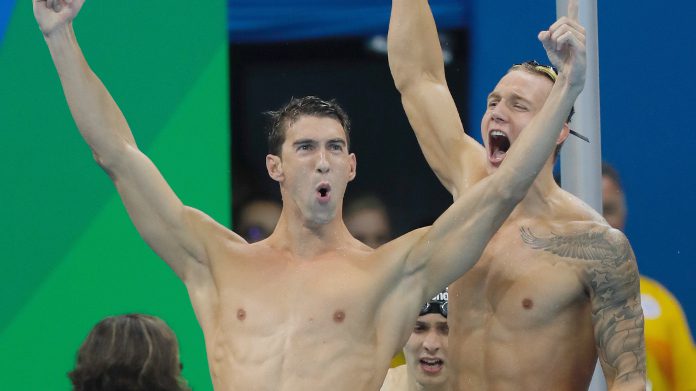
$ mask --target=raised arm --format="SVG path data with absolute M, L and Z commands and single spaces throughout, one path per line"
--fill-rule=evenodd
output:
M 173 269 L 184 281 L 188 278 L 192 269 L 208 262 L 200 231 L 216 225 L 201 213 L 183 205 L 170 188 L 154 165 L 138 148 L 124 116 L 102 83 L 89 67 L 78 45 L 71 23 L 82 7 L 84 0 L 32 0 L 36 19 L 42 32 L 57 70 L 70 110 L 80 132 L 92 151 L 94 158 L 113 180 L 132 220 L 143 238 Z
M 584 86 L 585 74 L 585 56 L 584 31 L 572 17 L 578 13 L 570 11 L 571 18 L 563 17 L 553 24 L 548 31 L 540 33 L 540 38 L 551 58 L 561 71 L 541 109 L 520 134 L 508 152 L 507 157 L 493 175 L 487 177 L 456 198 L 455 202 L 435 223 L 416 246 L 410 255 L 412 270 L 422 267 L 432 288 L 428 293 L 433 294 L 468 270 L 477 260 L 489 240 L 519 201 L 524 197 L 555 148 L 557 139 L 574 102 Z M 577 2 L 571 0 L 569 7 L 577 9 Z
M 485 151 L 478 142 L 465 134 L 458 112 L 446 82 L 442 53 L 434 20 L 427 0 L 393 0 L 388 39 L 388 55 L 390 68 L 396 86 L 400 93 L 405 111 L 427 161 L 441 182 L 455 198 L 467 188 L 485 176 Z

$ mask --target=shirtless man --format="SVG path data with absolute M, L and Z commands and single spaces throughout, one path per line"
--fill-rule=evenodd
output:
M 184 282 L 204 335 L 213 384 L 216 390 L 329 391 L 379 390 L 393 355 L 408 339 L 420 305 L 472 267 L 483 251 L 486 243 L 525 194 L 554 147 L 559 130 L 580 89 L 557 87 L 524 137 L 520 137 L 497 173 L 471 187 L 430 227 L 415 230 L 374 250 L 351 237 L 341 217 L 344 190 L 356 173 L 356 157 L 349 152 L 348 122 L 344 112 L 334 104 L 311 97 L 293 100 L 276 114 L 266 161 L 269 176 L 279 184 L 284 206 L 275 231 L 267 239 L 251 244 L 196 209 L 183 205 L 151 161 L 139 150 L 123 114 L 82 56 L 71 24 L 85 0 L 32 0 L 36 17 L 56 67 L 74 120 L 98 163 L 112 179 L 133 222 L 143 238 Z
M 621 232 L 608 226 L 602 217 L 581 201 L 557 186 L 552 177 L 553 157 L 548 160 L 528 193 L 490 241 L 478 263 L 467 273 L 449 287 L 450 317 L 449 356 L 454 390 L 587 390 L 598 355 L 610 390 L 639 390 L 645 387 L 643 324 L 636 263 L 629 243 Z M 499 171 L 508 161 L 517 143 L 523 139 L 538 111 L 560 86 L 573 90 L 584 83 L 578 58 L 584 50 L 584 29 L 577 23 L 577 1 L 570 1 L 568 14 L 538 36 L 559 72 L 558 76 L 549 68 L 531 64 L 512 67 L 488 96 L 487 108 L 481 123 L 483 147 L 465 133 L 445 80 L 443 63 L 435 25 L 427 0 L 393 0 L 389 37 L 389 59 L 395 83 L 401 94 L 404 107 L 428 162 L 440 180 L 456 199 Z M 566 123 L 558 140 L 559 146 L 570 132 Z

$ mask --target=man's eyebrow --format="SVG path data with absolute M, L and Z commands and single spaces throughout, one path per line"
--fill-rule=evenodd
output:
M 301 139 L 294 141 L 292 145 L 294 146 L 308 144 L 316 144 L 316 141 L 312 139 Z
M 516 93 L 512 93 L 512 100 L 515 101 L 521 101 L 528 104 L 532 104 L 532 102 L 528 99 Z
M 344 146 L 346 145 L 346 141 L 343 139 L 339 138 L 335 138 L 327 141 L 327 143 L 340 144 L 341 144 Z
M 511 93 L 511 99 L 509 100 L 516 101 L 521 101 L 528 104 L 532 104 L 532 102 L 528 99 L 516 93 Z M 500 100 L 501 98 L 500 94 L 497 92 L 492 92 L 487 96 L 487 101 L 496 100 Z

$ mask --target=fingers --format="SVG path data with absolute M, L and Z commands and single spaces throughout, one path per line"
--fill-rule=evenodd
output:
M 551 40 L 552 36 L 550 32 L 548 31 L 543 31 L 538 34 L 538 38 L 546 50 L 554 50 L 555 48 L 555 44 L 553 44 Z
M 62 6 L 61 0 L 47 0 L 46 2 L 47 8 L 51 9 L 55 12 L 60 12 L 63 7 Z
M 579 49 L 583 49 L 585 44 L 583 39 L 581 39 L 570 31 L 566 31 L 566 32 L 557 37 L 555 40 L 556 49 L 559 50 L 566 48 L 572 51 L 572 48 Z
M 560 50 L 564 47 L 563 43 L 559 42 L 560 37 L 568 33 L 569 33 L 576 37 L 576 40 L 584 45 L 586 32 L 583 26 L 581 26 L 578 22 L 567 17 L 562 17 L 555 23 L 543 35 L 540 33 L 539 38 L 547 49 Z
M 572 42 L 582 42 L 584 46 L 585 38 L 585 33 L 584 29 L 579 30 L 570 25 L 562 25 L 554 30 L 550 31 L 548 41 L 555 44 L 556 50 L 560 50 L 564 47 L 564 43 L 569 42 L 570 37 L 573 38 Z
M 567 25 L 579 31 L 584 35 L 585 33 L 585 29 L 577 20 L 564 16 L 560 18 L 549 27 L 549 31 L 554 31 L 562 26 Z
M 578 0 L 569 0 L 568 5 L 567 14 L 568 18 L 569 18 L 576 21 L 578 20 L 578 8 L 579 8 L 578 4 Z

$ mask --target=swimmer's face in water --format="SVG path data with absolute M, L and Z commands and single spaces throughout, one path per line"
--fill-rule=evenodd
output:
M 483 116 L 481 124 L 482 139 L 486 148 L 489 167 L 494 169 L 500 166 L 509 149 L 526 125 L 531 121 L 534 116 L 543 106 L 553 86 L 553 82 L 544 76 L 527 72 L 523 70 L 512 70 L 502 78 L 488 97 L 486 111 Z
M 413 377 L 420 385 L 427 386 L 443 385 L 447 380 L 448 376 L 448 364 L 447 357 L 449 328 L 445 317 L 437 313 L 430 313 L 419 317 L 412 333 L 404 348 L 404 353 L 409 371 Z
M 286 131 L 286 136 L 281 151 L 281 156 L 267 155 L 267 165 L 270 176 L 281 184 L 284 206 L 292 209 L 290 213 L 300 213 L 305 220 L 318 224 L 326 224 L 335 218 L 338 207 L 342 205 L 344 193 L 348 182 L 354 178 L 356 173 L 356 159 L 354 154 L 348 152 L 348 146 L 345 131 L 338 121 L 329 117 L 320 117 L 304 115 L 290 125 Z

